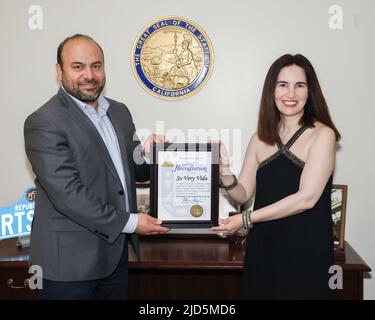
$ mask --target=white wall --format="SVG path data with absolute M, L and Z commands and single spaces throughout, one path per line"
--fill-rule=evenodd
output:
M 217 1 L 192 0 L 183 2 L 145 0 L 141 1 L 101 0 L 0 0 L 0 69 L 1 107 L 0 127 L 1 141 L 0 176 L 0 206 L 10 205 L 18 200 L 26 186 L 33 185 L 32 176 L 24 154 L 22 129 L 25 117 L 51 97 L 58 89 L 54 68 L 57 44 L 67 36 L 76 33 L 85 33 L 90 35 L 102 45 L 106 55 L 107 88 L 105 93 L 110 97 L 124 102 L 130 107 L 137 127 L 155 131 L 155 120 L 165 120 L 165 129 L 178 128 L 187 134 L 188 129 L 210 128 L 227 129 L 240 131 L 242 149 L 235 156 L 235 171 L 239 172 L 239 166 L 250 135 L 255 130 L 261 90 L 265 75 L 271 63 L 282 54 L 300 52 L 307 56 L 315 67 L 331 110 L 332 116 L 343 137 L 337 159 L 335 183 L 349 184 L 346 232 L 346 238 L 370 266 L 375 266 L 375 254 L 373 249 L 375 217 L 371 203 L 375 181 L 373 161 L 375 157 L 373 121 L 375 115 L 373 98 L 375 71 L 374 56 L 375 4 L 374 0 L 341 0 L 331 1 L 287 0 L 249 1 L 245 0 Z M 199 93 L 185 100 L 171 102 L 158 99 L 145 92 L 136 81 L 132 73 L 130 58 L 132 44 L 140 29 L 153 20 L 168 15 L 175 15 L 188 18 L 200 24 L 212 41 L 215 53 L 215 64 L 211 78 Z M 341 5 L 344 13 L 344 30 L 331 30 L 328 25 L 330 5 Z M 30 30 L 28 23 L 30 6 L 36 4 L 43 8 L 43 30 Z M 365 299 L 375 299 L 375 281 L 369 278 L 365 283 Z

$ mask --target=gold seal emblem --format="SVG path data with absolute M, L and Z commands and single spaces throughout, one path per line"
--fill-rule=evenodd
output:
M 190 208 L 190 212 L 193 217 L 199 217 L 203 214 L 203 210 L 202 206 L 198 205 L 194 205 Z
M 141 31 L 134 42 L 132 53 L 132 65 L 135 76 L 144 89 L 153 95 L 163 99 L 172 100 L 185 98 L 197 92 L 207 81 L 212 71 L 213 65 L 213 51 L 211 43 L 208 37 L 199 25 L 192 21 L 182 18 L 173 16 L 161 18 L 152 22 Z

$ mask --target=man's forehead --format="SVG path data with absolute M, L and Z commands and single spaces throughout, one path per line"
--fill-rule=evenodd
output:
M 67 42 L 63 48 L 62 53 L 62 58 L 70 56 L 69 57 L 73 56 L 82 57 L 96 57 L 96 59 L 102 60 L 103 58 L 102 53 L 100 49 L 96 43 L 88 39 L 83 38 L 79 38 L 77 39 L 73 39 Z

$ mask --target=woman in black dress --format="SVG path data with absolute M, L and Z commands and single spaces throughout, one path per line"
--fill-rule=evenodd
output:
M 281 56 L 273 63 L 265 79 L 259 115 L 257 132 L 251 137 L 238 181 L 229 168 L 228 155 L 223 144 L 221 148 L 221 180 L 232 199 L 241 204 L 246 202 L 255 194 L 254 211 L 221 219 L 218 227 L 211 229 L 224 235 L 232 235 L 244 226 L 250 229 L 247 241 L 241 294 L 243 299 L 330 299 L 333 291 L 329 289 L 329 269 L 333 262 L 333 238 L 330 197 L 335 158 L 336 143 L 341 137 L 332 121 L 313 66 L 303 55 L 288 55 Z

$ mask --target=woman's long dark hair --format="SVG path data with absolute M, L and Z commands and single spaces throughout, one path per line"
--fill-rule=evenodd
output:
M 305 72 L 308 90 L 308 98 L 304 109 L 304 113 L 300 120 L 299 124 L 312 128 L 315 121 L 319 121 L 334 130 L 337 142 L 341 137 L 331 118 L 327 104 L 324 97 L 315 71 L 309 60 L 301 54 L 292 55 L 286 54 L 277 59 L 271 66 L 268 72 L 264 83 L 260 107 L 257 132 L 260 140 L 270 145 L 274 145 L 279 137 L 279 133 L 280 113 L 275 104 L 274 95 L 277 79 L 281 69 L 287 66 L 294 65 L 301 67 Z

